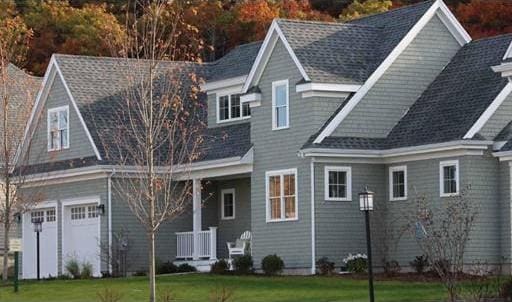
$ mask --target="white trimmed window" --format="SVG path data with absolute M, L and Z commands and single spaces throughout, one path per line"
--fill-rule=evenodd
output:
M 226 95 L 217 95 L 217 122 L 219 123 L 239 120 L 249 118 L 250 116 L 250 110 L 249 103 L 241 103 L 240 98 L 240 94 L 230 94 Z
M 48 110 L 48 115 L 47 119 L 48 127 L 48 151 L 55 151 L 69 148 L 69 106 L 62 106 L 64 107 L 53 108 Z
M 285 129 L 289 128 L 289 80 L 284 80 L 282 81 L 277 81 L 272 83 L 272 129 L 275 130 Z
M 454 160 L 452 161 L 446 161 L 440 162 L 440 196 L 443 197 L 451 196 L 459 194 L 459 160 Z
M 227 220 L 234 219 L 235 217 L 235 189 L 225 189 L 221 191 L 221 217 L 223 220 Z
M 298 216 L 297 182 L 297 169 L 288 169 L 290 170 L 270 171 L 266 173 L 266 213 L 267 222 L 273 222 L 297 220 Z
M 325 187 L 324 190 L 325 200 L 330 201 L 352 201 L 351 180 L 351 167 L 329 166 L 325 167 L 324 178 Z
M 396 166 L 389 168 L 389 189 L 390 195 L 389 199 L 392 201 L 405 200 L 407 199 L 407 166 Z

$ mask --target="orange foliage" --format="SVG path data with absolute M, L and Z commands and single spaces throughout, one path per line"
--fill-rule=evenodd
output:
M 474 38 L 478 38 L 492 36 L 512 32 L 512 1 L 508 0 L 474 0 L 467 4 L 460 4 L 455 12 L 461 22 Z

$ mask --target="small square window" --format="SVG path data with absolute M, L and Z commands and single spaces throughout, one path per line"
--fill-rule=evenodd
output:
M 325 200 L 330 201 L 352 201 L 351 184 L 351 167 L 342 167 L 332 166 L 330 167 L 325 167 L 324 179 L 325 189 Z
M 56 213 L 55 209 L 48 209 L 50 210 L 46 210 L 46 221 L 49 222 L 55 222 L 56 220 Z
M 459 194 L 459 161 L 445 161 L 440 163 L 440 193 L 441 197 L 451 196 Z
M 397 167 L 389 167 L 389 184 L 390 200 L 394 201 L 395 200 L 407 200 L 407 166 L 399 166 Z
M 82 220 L 86 218 L 86 207 L 81 206 L 79 207 L 75 207 L 71 208 L 71 220 Z

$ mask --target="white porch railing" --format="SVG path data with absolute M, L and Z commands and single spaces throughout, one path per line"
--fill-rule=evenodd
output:
M 193 231 L 187 232 L 177 232 L 176 235 L 177 240 L 177 244 L 176 259 L 191 259 L 198 260 L 201 258 L 207 258 L 211 260 L 216 260 L 217 234 L 217 227 L 211 227 L 206 231 L 202 231 L 198 232 L 195 237 Z

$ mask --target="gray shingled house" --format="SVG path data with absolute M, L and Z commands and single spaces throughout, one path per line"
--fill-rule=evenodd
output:
M 481 207 L 466 259 L 469 264 L 477 258 L 497 265 L 504 258 L 509 269 L 512 256 L 511 180 L 512 140 L 512 34 L 473 41 L 442 1 L 432 0 L 342 24 L 275 19 L 264 41 L 240 46 L 218 61 L 198 66 L 206 77 L 204 89 L 209 138 L 204 156 L 194 164 L 190 178 L 202 192 L 195 195 L 190 211 L 178 219 L 164 226 L 158 237 L 158 258 L 163 261 L 185 261 L 202 268 L 216 259 L 229 257 L 226 242 L 233 242 L 245 231 L 251 231 L 251 252 L 257 268 L 265 255 L 274 254 L 281 256 L 289 273 L 314 273 L 316 259 L 327 257 L 339 264 L 348 253 L 365 252 L 364 222 L 356 195 L 366 185 L 375 193 L 376 203 L 394 213 L 411 205 L 415 191 L 425 194 L 432 203 L 441 203 L 471 184 L 471 196 Z M 70 255 L 93 262 L 96 275 L 111 269 L 97 256 L 105 253 L 97 242 L 106 242 L 110 247 L 120 229 L 127 233 L 128 272 L 145 269 L 146 244 L 145 237 L 123 200 L 112 191 L 111 182 L 116 178 L 115 166 L 105 161 L 104 147 L 98 138 L 97 119 L 109 118 L 108 97 L 117 93 L 115 59 L 55 55 L 48 68 L 32 121 L 34 146 L 39 146 L 42 157 L 32 164 L 42 169 L 30 176 L 32 183 L 46 190 L 48 200 L 23 218 L 23 277 L 34 277 L 33 243 L 29 214 L 44 218 L 43 276 L 61 274 L 66 260 Z M 411 234 L 402 238 L 388 257 L 405 266 L 421 253 Z M 70 137 L 60 148 L 48 151 L 48 116 L 57 112 L 62 116 L 62 131 Z M 93 113 L 86 109 L 101 103 Z

